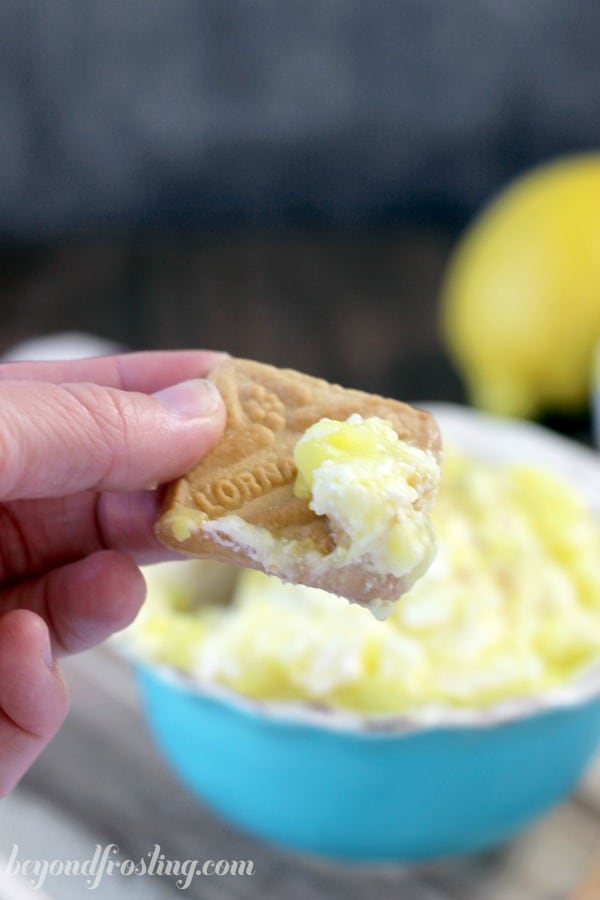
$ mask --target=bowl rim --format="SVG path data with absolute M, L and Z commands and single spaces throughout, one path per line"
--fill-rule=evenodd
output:
M 201 698 L 219 701 L 248 715 L 338 731 L 375 735 L 407 735 L 426 730 L 490 728 L 548 713 L 580 707 L 600 697 L 600 654 L 567 683 L 537 694 L 516 696 L 482 707 L 459 707 L 441 703 L 429 704 L 401 713 L 364 713 L 303 700 L 278 701 L 248 697 L 223 685 L 181 672 L 172 667 L 140 658 L 121 638 L 112 643 L 135 666 L 147 670 L 172 686 Z M 421 402 L 418 406 L 431 412 L 438 421 L 446 445 L 469 446 L 480 459 L 496 462 L 516 461 L 545 467 L 560 475 L 584 497 L 591 512 L 600 520 L 600 453 L 533 422 L 505 418 L 456 404 Z
M 263 700 L 243 695 L 226 686 L 192 677 L 163 664 L 152 663 L 126 653 L 134 667 L 148 673 L 173 688 L 196 699 L 216 702 L 247 716 L 293 725 L 311 727 L 327 731 L 386 737 L 408 736 L 429 731 L 460 731 L 492 729 L 555 712 L 573 710 L 587 705 L 600 698 L 600 659 L 596 661 L 572 682 L 560 688 L 551 689 L 544 693 L 512 698 L 481 708 L 456 707 L 440 704 L 430 704 L 402 713 L 365 713 L 303 701 L 287 701 Z

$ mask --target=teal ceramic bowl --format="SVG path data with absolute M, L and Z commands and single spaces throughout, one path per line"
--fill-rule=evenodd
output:
M 281 704 L 251 701 L 215 686 L 200 686 L 164 668 L 136 663 L 137 676 L 150 728 L 174 770 L 200 799 L 230 822 L 252 834 L 294 850 L 359 861 L 409 861 L 477 851 L 508 839 L 571 791 L 600 742 L 600 666 L 592 667 L 578 682 L 539 698 L 510 701 L 484 711 L 426 710 L 419 717 L 369 718 L 295 704 Z M 435 407 L 444 435 L 449 433 L 462 445 L 491 457 L 545 461 L 585 490 L 600 514 L 600 462 L 595 454 L 532 426 L 491 420 L 461 409 Z
M 359 722 L 345 726 L 323 714 L 295 716 L 203 692 L 168 673 L 139 664 L 137 672 L 148 720 L 156 739 L 177 775 L 206 803 L 228 821 L 254 835 L 294 850 L 359 861 L 416 860 L 479 850 L 509 838 L 572 790 L 600 740 L 600 698 L 499 721 L 372 730 Z

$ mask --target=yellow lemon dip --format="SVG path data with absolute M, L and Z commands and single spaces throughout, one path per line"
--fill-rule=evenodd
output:
M 344 422 L 325 418 L 310 427 L 296 444 L 293 457 L 298 471 L 293 491 L 296 496 L 309 501 L 310 508 L 319 516 L 326 516 L 337 537 L 336 548 L 330 556 L 332 564 L 357 562 L 376 573 L 408 578 L 410 585 L 428 568 L 435 553 L 435 533 L 428 514 L 439 486 L 440 466 L 433 453 L 401 440 L 390 423 L 378 417 L 365 418 L 355 413 Z
M 197 561 L 165 564 L 147 569 L 148 601 L 129 634 L 135 651 L 147 659 L 172 665 L 202 682 L 218 682 L 250 697 L 310 702 L 372 714 L 404 712 L 428 705 L 482 707 L 508 698 L 539 693 L 565 683 L 600 656 L 600 528 L 575 492 L 550 472 L 516 465 L 487 464 L 452 453 L 444 461 L 441 487 L 432 516 L 440 547 L 433 565 L 400 601 L 387 621 L 378 621 L 366 609 L 317 589 L 287 585 L 255 571 L 244 572 L 237 580 L 230 606 L 207 605 Z M 299 451 L 299 491 L 315 485 L 318 461 L 308 444 Z

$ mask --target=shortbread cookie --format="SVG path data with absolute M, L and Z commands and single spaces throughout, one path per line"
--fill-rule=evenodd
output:
M 259 569 L 288 581 L 319 587 L 361 603 L 398 598 L 426 568 L 433 553 L 433 538 L 427 521 L 426 535 L 416 535 L 415 517 L 426 516 L 426 508 L 435 491 L 441 439 L 432 416 L 398 401 L 332 385 L 323 380 L 252 361 L 230 358 L 218 364 L 209 377 L 222 394 L 227 412 L 227 425 L 220 442 L 188 473 L 170 486 L 157 528 L 158 537 L 168 546 L 186 554 Z M 369 528 L 362 527 L 361 536 L 372 540 L 353 546 L 353 528 L 344 531 L 343 515 L 336 516 L 335 503 L 330 497 L 328 514 L 317 512 L 306 479 L 299 476 L 294 454 L 301 449 L 312 478 L 343 492 L 345 483 L 360 494 L 356 500 L 361 510 L 366 496 L 371 512 L 377 518 L 377 493 L 383 483 L 381 473 L 392 479 L 392 490 L 386 492 L 386 503 L 400 495 L 396 489 L 400 479 L 404 497 L 392 510 L 392 526 L 401 530 L 405 513 L 408 533 L 424 543 L 403 565 L 390 565 L 390 554 L 381 556 Z M 393 455 L 379 450 L 383 465 L 374 476 L 373 455 L 368 448 L 384 448 L 386 440 L 404 448 L 400 458 L 410 460 L 402 470 L 393 467 Z M 311 460 L 319 462 L 329 440 L 336 460 L 327 461 L 338 468 L 313 472 Z M 318 429 L 304 434 L 322 420 L 334 420 L 338 427 L 333 438 L 331 426 L 322 437 Z M 351 509 L 350 526 L 358 518 Z M 383 445 L 378 437 L 386 431 Z

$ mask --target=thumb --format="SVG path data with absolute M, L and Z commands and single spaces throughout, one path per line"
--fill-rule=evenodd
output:
M 126 491 L 150 487 L 180 475 L 206 454 L 220 436 L 225 423 L 225 410 L 218 391 L 212 383 L 195 378 L 166 389 L 152 396 L 84 383 L 56 385 L 44 382 L 0 381 L 0 500 L 56 497 L 86 490 Z

